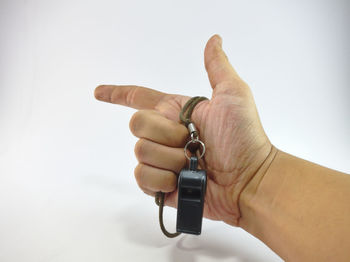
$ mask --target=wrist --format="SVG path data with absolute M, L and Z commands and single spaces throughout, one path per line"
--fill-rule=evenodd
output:
M 335 258 L 339 257 L 343 258 L 349 255 L 345 251 L 348 246 L 349 224 L 347 219 L 350 215 L 348 204 L 350 180 L 347 175 L 329 169 L 296 157 L 276 149 L 276 153 L 271 155 L 244 189 L 239 200 L 239 204 L 241 215 L 238 225 L 242 228 L 262 241 L 282 258 L 287 261 L 317 261 L 342 260 Z
M 267 140 L 262 146 L 247 158 L 243 159 L 241 163 L 250 163 L 247 166 L 242 168 L 240 173 L 239 178 L 235 184 L 227 191 L 228 195 L 230 210 L 237 210 L 234 214 L 229 215 L 226 219 L 223 219 L 223 222 L 233 226 L 240 226 L 239 223 L 242 213 L 240 209 L 240 205 L 244 204 L 247 199 L 252 192 L 250 185 L 256 183 L 252 181 L 255 181 L 258 177 L 262 177 L 262 174 L 264 174 L 270 165 L 274 158 L 278 150 Z M 248 186 L 250 188 L 247 190 Z
M 248 182 L 241 192 L 238 199 L 238 207 L 240 211 L 240 218 L 238 222 L 238 225 L 250 233 L 256 235 L 254 231 L 254 218 L 256 218 L 255 209 L 257 207 L 256 203 L 256 199 L 261 185 L 263 180 L 268 174 L 269 169 L 276 160 L 276 156 L 282 152 L 275 147 L 276 146 L 271 145 L 271 149 L 269 153 L 252 178 Z M 271 190 L 270 192 L 264 192 L 274 194 Z

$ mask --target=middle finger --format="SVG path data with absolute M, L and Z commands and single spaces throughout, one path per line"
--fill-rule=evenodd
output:
M 184 146 L 188 133 L 186 127 L 174 121 L 168 119 L 155 110 L 140 110 L 133 115 L 131 119 L 129 124 L 131 132 L 137 137 L 141 138 L 145 138 L 154 142 L 172 147 L 180 147 Z
M 146 139 L 140 139 L 135 146 L 135 154 L 139 162 L 147 164 L 155 167 L 172 171 L 179 174 L 180 171 L 187 163 L 183 148 L 175 148 L 162 145 L 151 141 Z

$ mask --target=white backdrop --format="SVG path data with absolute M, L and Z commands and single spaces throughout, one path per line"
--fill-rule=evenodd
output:
M 25 261 L 186 261 L 282 261 L 268 247 L 241 229 L 230 227 L 222 223 L 204 220 L 202 236 L 185 236 L 168 241 L 159 230 L 155 201 L 141 192 L 134 181 L 133 171 L 136 161 L 133 155 L 134 138 L 128 128 L 128 121 L 135 110 L 95 101 L 93 95 L 94 86 L 104 83 L 145 85 L 165 92 L 211 96 L 211 90 L 203 65 L 203 52 L 206 41 L 215 32 L 223 37 L 225 51 L 239 74 L 251 86 L 264 127 L 271 141 L 280 149 L 320 164 L 345 172 L 350 172 L 350 110 L 349 101 L 350 63 L 349 15 L 350 5 L 348 1 L 242 1 L 140 1 L 103 0 L 87 1 L 28 1 L 0 0 L 0 262 Z M 166 208 L 165 220 L 168 227 L 174 229 L 176 213 L 175 209 Z

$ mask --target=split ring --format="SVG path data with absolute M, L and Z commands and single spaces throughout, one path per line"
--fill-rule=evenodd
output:
M 199 157 L 198 156 L 198 160 L 202 158 L 204 156 L 206 148 L 205 149 L 205 145 L 201 140 L 197 139 L 193 139 L 193 140 L 188 141 L 185 146 L 184 149 L 185 156 L 189 161 L 190 159 L 190 158 L 187 153 L 187 149 L 190 144 L 194 144 L 199 143 L 201 145 L 202 149 L 202 151 Z

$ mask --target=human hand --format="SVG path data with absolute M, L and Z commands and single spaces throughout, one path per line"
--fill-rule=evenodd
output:
M 231 225 L 237 225 L 240 215 L 238 202 L 241 192 L 257 172 L 274 148 L 268 139 L 261 125 L 252 95 L 246 83 L 242 81 L 230 64 L 222 48 L 222 40 L 217 34 L 209 39 L 205 49 L 205 67 L 213 90 L 211 99 L 199 103 L 195 108 L 192 115 L 192 121 L 199 131 L 200 138 L 206 145 L 205 161 L 207 173 L 207 188 L 204 209 L 204 216 L 210 219 L 223 221 Z M 165 205 L 177 207 L 177 173 L 188 164 L 184 154 L 183 147 L 189 135 L 187 128 L 179 123 L 179 111 L 190 97 L 179 95 L 167 94 L 139 86 L 127 86 L 101 85 L 95 89 L 95 97 L 99 100 L 131 107 L 139 110 L 133 116 L 130 121 L 130 128 L 133 134 L 140 138 L 135 147 L 135 153 L 139 163 L 135 170 L 135 177 L 139 186 L 145 193 L 154 196 L 157 191 L 166 192 Z

